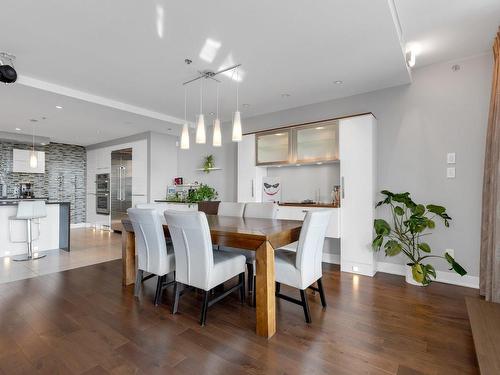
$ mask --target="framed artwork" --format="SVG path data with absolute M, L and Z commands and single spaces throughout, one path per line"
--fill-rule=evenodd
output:
M 262 187 L 262 202 L 281 202 L 281 183 L 279 177 L 271 177 L 267 176 L 262 179 L 263 186 Z

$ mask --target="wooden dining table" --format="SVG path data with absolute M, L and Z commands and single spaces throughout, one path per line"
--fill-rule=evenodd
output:
M 270 219 L 233 217 L 227 216 L 207 215 L 211 235 L 212 243 L 229 248 L 235 248 L 256 251 L 256 334 L 270 339 L 276 333 L 275 278 L 274 250 L 285 245 L 298 240 L 303 221 Z M 122 256 L 123 262 L 122 281 L 123 285 L 130 285 L 135 283 L 136 269 L 135 236 L 130 219 L 126 217 L 122 220 L 123 227 L 122 236 Z M 164 224 L 163 227 L 166 238 L 170 236 L 168 230 L 168 225 Z

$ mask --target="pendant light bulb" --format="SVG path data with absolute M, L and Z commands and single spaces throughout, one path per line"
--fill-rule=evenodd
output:
M 38 164 L 37 155 L 36 156 L 36 151 L 32 150 L 31 149 L 29 162 L 30 164 L 30 168 L 34 169 L 37 168 Z
M 221 132 L 220 121 L 217 117 L 214 122 L 213 141 L 213 146 L 216 147 L 220 147 L 222 144 L 222 137 Z
M 196 134 L 196 138 L 195 140 L 197 144 L 205 144 L 206 142 L 206 138 L 205 125 L 203 111 L 203 80 L 200 80 L 200 114 L 198 118 L 197 125 Z
M 239 83 L 239 72 L 237 68 L 236 71 L 236 111 L 234 114 L 233 122 L 232 137 L 232 141 L 236 142 L 240 142 L 242 139 L 242 134 L 241 115 L 239 111 L 239 89 L 238 91 Z
M 197 124 L 196 135 L 196 143 L 199 144 L 205 144 L 206 142 L 206 136 L 204 119 L 204 115 L 200 114 L 198 118 Z
M 236 111 L 234 115 L 233 124 L 232 141 L 236 142 L 240 142 L 242 139 L 242 133 L 241 116 L 239 111 Z
M 32 141 L 32 149 L 30 153 L 30 154 L 29 162 L 30 168 L 34 169 L 37 168 L 38 164 L 37 154 L 35 150 L 35 129 L 33 124 Z
M 188 150 L 190 145 L 189 133 L 188 124 L 184 122 L 181 135 L 180 148 L 184 150 Z

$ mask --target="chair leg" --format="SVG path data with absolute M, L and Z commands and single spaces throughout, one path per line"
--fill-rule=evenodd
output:
M 306 323 L 311 323 L 311 320 L 309 307 L 308 303 L 306 290 L 300 290 L 301 299 L 302 301 L 302 305 L 304 312 Z
M 142 286 L 143 270 L 138 269 L 137 271 L 134 290 L 134 295 L 135 297 L 139 297 L 140 291 L 141 293 Z
M 319 278 L 317 281 L 317 283 L 319 291 L 321 302 L 321 303 L 324 309 L 325 307 L 326 309 L 327 305 L 325 295 L 322 282 L 322 278 Z
M 253 283 L 253 279 L 254 273 L 253 264 L 249 263 L 247 263 L 248 281 L 248 287 L 249 295 L 253 290 L 254 285 Z
M 206 321 L 207 309 L 208 311 L 208 306 L 210 291 L 202 291 L 204 292 L 203 299 L 201 314 L 200 321 L 200 325 L 203 326 L 205 325 Z
M 163 283 L 166 276 L 166 275 L 162 276 L 158 276 L 157 286 L 155 295 L 154 304 L 156 306 L 158 306 L 160 304 L 162 293 L 163 288 Z
M 276 282 L 275 291 L 276 293 L 280 293 L 280 289 L 281 285 L 279 282 Z
M 239 275 L 240 292 L 240 296 L 241 304 L 244 304 L 245 302 L 245 274 L 244 272 L 240 274 Z
M 252 298 L 252 306 L 256 307 L 256 276 L 253 276 L 253 281 Z
M 180 283 L 176 282 L 174 284 L 174 301 L 172 307 L 172 314 L 176 314 L 178 310 L 179 301 L 180 297 Z

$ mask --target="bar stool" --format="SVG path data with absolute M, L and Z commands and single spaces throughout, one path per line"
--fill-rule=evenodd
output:
M 27 243 L 28 250 L 26 255 L 11 258 L 15 261 L 25 261 L 39 259 L 45 257 L 45 254 L 33 256 L 33 241 L 38 239 L 40 232 L 39 227 L 41 218 L 45 218 L 47 215 L 45 201 L 19 201 L 17 208 L 17 212 L 15 216 L 9 217 L 9 227 L 10 241 L 14 243 Z M 20 241 L 12 241 L 12 222 L 23 220 L 26 222 L 26 240 Z M 33 238 L 33 228 L 32 226 L 34 220 L 38 228 L 38 237 Z

